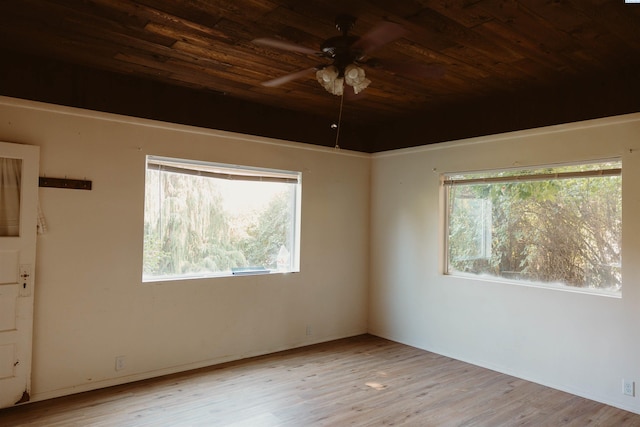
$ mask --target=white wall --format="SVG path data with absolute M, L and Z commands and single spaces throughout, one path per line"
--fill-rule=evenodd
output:
M 372 161 L 371 276 L 369 329 L 371 333 L 520 377 L 640 413 L 640 398 L 622 395 L 622 378 L 632 379 L 640 386 L 640 335 L 636 332 L 640 321 L 640 171 L 640 114 L 618 117 L 376 154 Z M 623 298 L 616 298 L 445 276 L 441 273 L 443 261 L 443 237 L 439 177 L 442 172 L 467 171 L 609 158 L 621 156 L 623 160 Z
M 93 180 L 93 191 L 40 189 L 40 200 L 50 231 L 38 238 L 34 325 L 33 400 L 38 400 L 362 333 L 368 329 L 371 333 L 525 378 L 640 413 L 640 397 L 622 396 L 621 378 L 633 379 L 640 386 L 640 338 L 635 332 L 640 320 L 640 168 L 640 114 L 396 151 L 371 156 L 261 138 L 149 121 L 0 97 L 0 140 L 41 146 L 41 175 Z M 614 156 L 623 157 L 623 276 L 623 297 L 614 298 L 443 276 L 439 173 L 587 160 Z M 303 171 L 302 271 L 298 274 L 239 277 L 150 284 L 141 283 L 144 159 L 146 154 L 179 157 Z M 126 355 L 126 369 L 116 372 L 113 359 Z M 314 333 L 305 335 L 308 324 Z
M 40 188 L 40 201 L 48 226 L 48 233 L 38 237 L 35 297 L 32 400 L 37 400 L 250 356 L 366 332 L 367 312 L 370 159 L 368 155 L 137 119 L 0 97 L 0 140 L 41 146 L 41 175 L 93 180 L 93 191 Z M 296 274 L 222 278 L 160 283 L 141 283 L 145 154 L 303 171 L 301 272 Z M 115 356 L 126 355 L 126 369 L 116 372 L 114 366 Z M 311 327 L 312 335 L 306 336 L 307 325 Z

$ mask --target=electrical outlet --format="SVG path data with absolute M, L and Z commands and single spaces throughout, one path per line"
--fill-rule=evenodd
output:
M 628 380 L 623 379 L 623 394 L 626 395 L 631 396 L 635 396 L 635 385 L 634 381 Z
M 307 325 L 306 328 L 306 334 L 307 336 L 311 336 L 312 334 L 312 329 L 310 325 Z
M 115 359 L 115 370 L 118 371 L 123 370 L 125 367 L 125 356 L 117 356 Z

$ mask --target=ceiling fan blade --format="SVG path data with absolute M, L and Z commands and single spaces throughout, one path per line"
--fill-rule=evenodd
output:
M 303 70 L 290 74 L 286 75 L 267 81 L 260 83 L 264 86 L 269 87 L 274 87 L 279 86 L 286 83 L 303 77 L 312 72 L 317 70 L 317 67 L 313 67 L 308 69 Z
M 357 40 L 353 45 L 354 48 L 361 49 L 365 54 L 370 52 L 407 34 L 407 30 L 400 25 L 389 21 L 384 21 L 372 29 Z
M 272 47 L 290 51 L 302 53 L 312 55 L 322 55 L 322 53 L 313 49 L 302 46 L 289 42 L 276 39 L 268 38 L 260 38 L 252 40 L 252 43 L 270 47 Z

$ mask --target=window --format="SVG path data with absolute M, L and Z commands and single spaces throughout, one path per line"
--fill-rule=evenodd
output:
M 0 237 L 12 237 L 19 236 L 20 216 L 21 182 L 22 170 L 22 159 L 4 158 L 0 156 Z
M 598 163 L 534 169 L 452 174 L 443 176 L 446 201 L 446 274 L 486 276 L 567 289 L 579 289 L 611 294 L 621 294 L 622 169 L 620 160 Z
M 143 280 L 148 281 L 182 278 L 299 271 L 301 173 L 149 156 L 146 165 L 144 228 Z

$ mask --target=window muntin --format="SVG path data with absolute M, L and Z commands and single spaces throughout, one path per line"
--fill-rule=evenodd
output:
M 621 162 L 617 160 L 588 164 L 520 170 L 449 174 L 444 176 L 446 207 L 446 258 L 445 273 L 453 275 L 471 275 L 498 278 L 557 288 L 580 290 L 619 295 L 622 287 L 621 264 L 622 197 Z
M 145 188 L 143 281 L 280 272 L 298 272 L 299 268 L 301 173 L 296 172 L 148 156 L 147 161 Z

